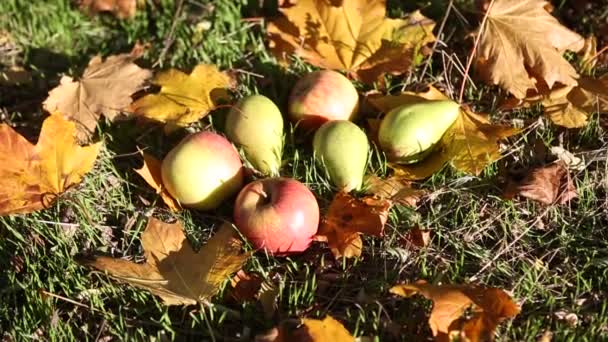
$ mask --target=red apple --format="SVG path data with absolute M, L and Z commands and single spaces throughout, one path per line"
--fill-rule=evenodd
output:
M 271 254 L 280 255 L 301 252 L 307 249 L 317 231 L 319 223 L 319 207 L 313 194 L 305 185 L 296 180 L 288 178 L 267 178 L 252 182 L 243 188 L 237 197 L 234 210 L 234 220 L 237 227 L 240 231 L 252 244 L 257 249 L 264 249 Z
M 243 166 L 237 151 L 227 139 L 213 132 L 204 131 L 187 136 L 169 152 L 162 162 L 161 173 L 163 184 L 169 193 L 184 206 L 205 210 L 215 209 L 226 199 L 235 194 L 241 189 L 243 182 Z
M 338 72 L 330 70 L 323 70 L 310 73 L 301 78 L 292 89 L 289 100 L 289 116 L 292 122 L 297 123 L 305 129 L 315 129 L 321 126 L 325 122 L 333 120 L 353 120 L 357 114 L 358 106 L 358 94 L 355 88 L 347 78 Z

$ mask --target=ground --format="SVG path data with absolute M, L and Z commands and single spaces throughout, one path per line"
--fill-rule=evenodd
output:
M 540 118 L 541 108 L 505 113 L 497 110 L 497 99 L 505 93 L 478 83 L 468 83 L 464 100 L 479 111 L 491 113 L 494 120 L 510 124 L 515 119 L 531 125 L 523 133 L 505 142 L 505 156 L 477 177 L 456 172 L 448 167 L 417 186 L 430 192 L 418 208 L 395 207 L 391 212 L 385 238 L 365 237 L 363 257 L 358 260 L 337 260 L 320 244 L 300 257 L 278 258 L 257 255 L 247 263 L 246 270 L 259 272 L 279 286 L 278 312 L 267 320 L 256 303 L 234 304 L 223 290 L 208 307 L 165 307 L 152 294 L 124 285 L 78 264 L 76 258 L 93 253 L 141 259 L 140 234 L 149 216 L 184 220 L 190 242 L 199 247 L 212 233 L 221 218 L 230 217 L 231 202 L 212 214 L 190 211 L 172 214 L 133 169 L 142 165 L 135 152 L 141 146 L 161 158 L 184 133 L 165 137 L 159 127 L 132 122 L 102 123 L 97 134 L 105 146 L 94 168 L 80 185 L 63 194 L 54 207 L 33 214 L 0 217 L 0 333 L 4 341 L 39 340 L 146 340 L 150 339 L 207 340 L 247 340 L 275 325 L 281 319 L 298 316 L 319 317 L 329 314 L 345 324 L 355 336 L 377 336 L 377 340 L 430 340 L 430 332 L 426 320 L 432 303 L 420 297 L 402 299 L 388 294 L 388 289 L 398 282 L 424 279 L 433 283 L 474 283 L 507 289 L 522 307 L 521 315 L 497 328 L 498 340 L 535 340 L 550 331 L 556 341 L 608 340 L 608 185 L 606 157 L 607 137 L 597 114 L 586 128 L 568 131 Z M 297 77 L 312 67 L 297 62 L 283 70 L 269 53 L 264 40 L 264 16 L 275 14 L 274 5 L 244 0 L 188 1 L 148 0 L 134 19 L 118 20 L 110 16 L 86 16 L 68 0 L 29 1 L 5 0 L 0 1 L 0 31 L 10 32 L 13 57 L 33 73 L 33 83 L 18 87 L 0 87 L 0 120 L 14 126 L 27 137 L 35 139 L 44 115 L 40 103 L 63 74 L 80 75 L 91 56 L 128 52 L 136 42 L 150 45 L 140 64 L 145 67 L 190 69 L 199 62 L 213 63 L 239 77 L 235 97 L 256 93 L 266 94 L 285 109 L 287 94 Z M 584 159 L 587 167 L 573 175 L 580 197 L 566 205 L 546 206 L 527 200 L 506 200 L 501 197 L 504 175 L 552 160 L 547 147 L 560 145 Z M 441 86 L 458 88 L 462 79 L 457 69 L 443 70 L 443 62 L 450 53 L 464 65 L 471 47 L 464 34 L 475 27 L 477 18 L 472 1 L 454 1 L 459 12 L 449 18 L 443 37 L 445 45 L 422 75 L 422 65 L 408 77 L 389 79 L 389 90 L 396 91 L 432 80 Z M 283 173 L 305 182 L 317 195 L 322 208 L 326 208 L 333 194 L 323 174 L 314 166 L 308 140 L 288 134 Z M 557 15 L 581 34 L 592 34 L 608 7 L 580 8 L 567 1 L 552 1 Z M 444 1 L 412 1 L 405 5 L 389 0 L 391 17 L 418 8 L 439 23 L 445 12 Z M 415 224 L 433 231 L 431 245 L 420 250 L 403 245 L 402 238 Z M 191 129 L 218 128 L 226 109 L 219 109 Z M 388 172 L 384 158 L 375 149 L 368 171 L 382 176 Z M 577 23 L 572 12 L 590 19 Z M 371 88 L 359 85 L 361 93 Z

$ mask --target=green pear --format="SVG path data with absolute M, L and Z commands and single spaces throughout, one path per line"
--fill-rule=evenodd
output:
M 270 99 L 262 95 L 252 95 L 242 99 L 232 108 L 227 117 L 225 126 L 226 134 L 231 140 L 242 148 L 246 158 L 254 168 L 266 175 L 278 175 L 281 164 L 283 145 L 283 118 L 279 109 Z
M 350 121 L 344 120 L 335 120 L 324 123 L 315 133 L 313 143 L 315 158 L 319 164 L 325 167 L 332 183 L 341 190 L 348 192 L 361 187 L 366 167 L 369 145 L 366 134 L 355 124 Z
M 414 163 L 423 159 L 432 151 L 434 146 L 439 142 L 447 130 L 451 127 L 458 117 L 459 113 L 459 106 L 456 102 L 448 100 L 434 100 L 414 104 L 404 105 L 393 109 L 384 117 L 379 127 L 378 136 L 381 149 L 385 152 L 389 161 L 404 164 Z

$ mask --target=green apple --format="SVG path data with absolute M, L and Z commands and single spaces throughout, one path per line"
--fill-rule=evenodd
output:
M 459 116 L 459 106 L 456 102 L 448 100 L 434 100 L 397 107 L 390 111 L 383 119 L 379 127 L 378 136 L 381 149 L 385 152 L 389 161 L 405 164 L 418 162 L 428 155 Z
M 281 164 L 283 145 L 283 118 L 281 113 L 277 106 L 267 97 L 260 95 L 253 95 L 241 99 L 231 110 L 227 116 L 225 130 L 228 138 L 238 145 L 243 148 L 245 156 L 254 168 L 266 175 L 278 175 Z
M 324 123 L 316 132 L 313 141 L 313 145 L 316 161 L 325 167 L 332 183 L 341 190 L 348 192 L 361 187 L 367 161 L 369 146 L 368 140 L 366 134 L 355 124 L 346 120 L 335 120 Z
M 169 152 L 162 162 L 161 173 L 163 184 L 169 193 L 183 206 L 204 210 L 216 209 L 224 200 L 238 192 L 243 184 L 243 168 L 238 152 L 227 139 L 215 133 L 204 131 L 188 136 Z

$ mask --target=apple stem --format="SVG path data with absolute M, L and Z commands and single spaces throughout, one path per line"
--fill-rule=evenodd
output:
M 268 194 L 263 190 L 260 190 L 260 193 L 265 199 L 268 198 Z

